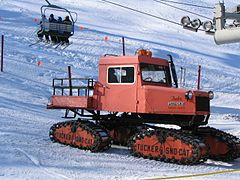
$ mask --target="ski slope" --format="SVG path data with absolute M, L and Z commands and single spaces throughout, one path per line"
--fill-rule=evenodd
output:
M 4 73 L 0 73 L 0 179 L 141 179 L 156 178 L 222 171 L 225 170 L 240 169 L 240 159 L 229 163 L 218 162 L 209 160 L 202 164 L 194 166 L 184 166 L 132 157 L 126 148 L 114 147 L 104 153 L 92 153 L 53 143 L 49 140 L 48 131 L 52 124 L 62 121 L 63 111 L 55 111 L 45 110 L 52 92 L 51 85 L 53 77 L 67 77 L 67 66 L 73 66 L 73 77 L 93 77 L 97 80 L 98 72 L 98 58 L 105 54 L 121 54 L 121 37 L 126 36 L 126 54 L 133 55 L 138 48 L 147 48 L 153 51 L 153 56 L 167 58 L 167 54 L 172 54 L 180 75 L 180 66 L 187 69 L 187 88 L 196 88 L 197 82 L 197 66 L 202 64 L 202 77 L 201 88 L 205 90 L 213 90 L 215 94 L 211 109 L 212 115 L 209 121 L 210 125 L 240 137 L 240 44 L 225 45 L 219 46 L 215 45 L 212 36 L 207 36 L 202 32 L 196 33 L 182 29 L 182 27 L 105 3 L 99 0 L 80 1 L 76 0 L 51 0 L 52 3 L 69 9 L 78 13 L 78 19 L 75 29 L 75 35 L 69 39 L 74 43 L 65 50 L 55 49 L 49 45 L 38 44 L 30 47 L 28 46 L 37 40 L 35 36 L 37 24 L 34 20 L 40 18 L 40 7 L 47 2 L 43 0 L 38 1 L 24 0 L 0 0 L 0 35 L 5 34 Z M 189 14 L 168 7 L 150 0 L 114 0 L 114 2 L 178 22 L 180 21 L 181 17 Z M 240 172 L 192 178 L 190 179 L 240 179 Z M 207 16 L 213 17 L 213 12 L 203 9 L 180 6 Z M 197 1 L 185 0 L 185 2 L 209 6 L 213 6 L 217 1 L 203 0 Z M 238 4 L 232 0 L 224 0 L 228 9 Z M 191 16 L 192 20 L 197 16 Z M 38 62 L 42 63 L 38 67 Z

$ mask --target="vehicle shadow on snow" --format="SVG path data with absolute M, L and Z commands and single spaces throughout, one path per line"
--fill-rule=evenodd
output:
M 109 150 L 108 150 L 104 153 L 110 154 L 125 155 L 131 155 L 130 150 L 128 147 L 113 145 L 112 146 Z
M 213 113 L 224 114 L 239 114 L 240 116 L 240 109 L 231 108 L 227 107 L 221 107 L 213 106 L 212 105 L 211 110 Z
M 126 147 L 113 145 L 110 149 L 103 153 L 107 154 L 111 154 L 121 156 L 126 158 L 133 158 L 137 161 L 138 160 L 143 160 L 150 163 L 159 163 L 164 166 L 164 165 L 168 166 L 170 165 L 176 167 L 174 166 L 182 167 L 186 167 L 185 165 L 181 165 L 169 163 L 164 162 L 160 161 L 153 160 L 140 158 L 132 156 L 129 149 Z M 225 170 L 236 169 L 240 169 L 240 158 L 234 161 L 228 162 L 217 161 L 211 160 L 210 159 L 205 162 L 199 164 L 193 165 L 188 165 L 188 167 L 192 167 L 193 168 L 197 167 L 214 168 L 224 168 Z
M 206 162 L 199 165 L 202 165 L 206 167 L 210 167 L 223 168 L 226 170 L 230 169 L 229 170 L 235 169 L 233 170 L 240 169 L 240 158 L 239 158 L 235 160 L 230 162 L 226 162 L 218 161 L 209 160 Z

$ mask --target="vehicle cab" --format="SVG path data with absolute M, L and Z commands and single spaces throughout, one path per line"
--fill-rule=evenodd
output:
M 101 58 L 99 64 L 99 82 L 95 83 L 94 94 L 94 109 L 115 112 L 126 112 L 142 114 L 150 114 L 195 115 L 208 115 L 210 110 L 209 101 L 209 96 L 208 92 L 198 91 L 188 91 L 185 89 L 176 88 L 177 84 L 176 79 L 176 73 L 173 65 L 169 60 L 153 57 L 149 55 L 140 55 L 133 56 L 106 56 Z

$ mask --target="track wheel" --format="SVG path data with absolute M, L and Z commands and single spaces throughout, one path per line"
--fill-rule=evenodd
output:
M 93 152 L 97 152 L 101 151 L 106 150 L 110 147 L 110 137 L 107 132 L 107 131 L 102 128 L 99 126 L 91 122 L 75 121 L 65 121 L 67 122 L 58 123 L 54 125 L 50 128 L 49 134 L 50 138 L 53 142 L 57 142 L 63 144 L 72 146 L 81 149 L 85 150 L 89 150 Z
M 218 130 L 214 128 L 208 127 L 201 127 L 197 130 L 198 134 L 198 135 L 202 136 L 206 144 L 208 144 L 209 148 L 210 148 L 209 157 L 210 159 L 222 161 L 231 161 L 235 159 L 240 157 L 240 140 L 236 137 L 225 132 Z
M 130 144 L 133 155 L 146 158 L 164 161 L 164 162 L 168 162 L 180 164 L 185 164 L 189 165 L 198 163 L 204 160 L 207 154 L 207 148 L 205 144 L 200 140 L 195 138 L 188 134 L 178 130 L 161 128 L 153 131 L 147 131 L 138 133 L 132 137 Z

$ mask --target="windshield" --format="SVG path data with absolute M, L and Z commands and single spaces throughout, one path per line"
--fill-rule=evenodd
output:
M 142 80 L 145 82 L 149 82 L 165 84 L 171 84 L 171 81 L 169 69 L 167 66 L 158 65 L 142 63 L 141 66 L 140 64 L 141 70 Z

